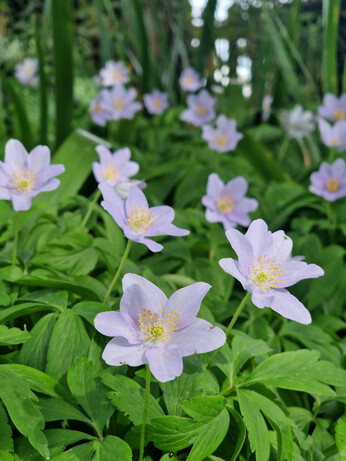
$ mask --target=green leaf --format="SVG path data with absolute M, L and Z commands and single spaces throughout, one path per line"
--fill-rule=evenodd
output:
M 13 458 L 11 453 L 5 451 L 0 449 L 0 461 L 13 461 Z
M 0 402 L 0 444 L 1 450 L 8 451 L 13 451 L 13 449 L 12 430 L 8 422 L 8 419 L 7 414 Z M 2 459 L 0 454 L 0 460 Z
M 338 451 L 342 459 L 346 459 L 346 417 L 343 417 L 338 420 L 336 425 L 335 428 L 335 440 Z
M 59 317 L 54 328 L 49 346 L 47 360 L 47 373 L 59 380 L 75 362 L 77 358 L 83 355 L 87 355 L 88 349 L 90 344 L 90 340 L 83 323 L 82 319 L 71 310 L 65 310 Z
M 96 451 L 92 459 L 94 461 L 112 461 L 116 460 L 127 461 L 132 461 L 132 452 L 130 446 L 124 441 L 117 437 L 112 435 L 107 435 L 102 441 L 98 441 L 94 443 Z
M 270 445 L 267 426 L 263 417 L 260 411 L 256 405 L 254 405 L 253 401 L 249 399 L 246 393 L 243 393 L 241 389 L 237 389 L 237 394 L 240 408 L 248 433 L 250 443 L 251 451 L 256 453 L 256 461 L 269 461 Z
M 58 447 L 64 450 L 67 445 L 71 445 L 82 440 L 93 440 L 96 438 L 84 432 L 74 430 L 66 429 L 49 429 L 44 431 L 47 438 L 49 446 L 52 449 Z
M 258 365 L 248 377 L 239 386 L 248 386 L 255 383 L 261 383 L 278 387 L 306 392 L 313 394 L 320 394 L 330 396 L 335 395 L 334 391 L 323 383 L 324 379 L 319 373 L 320 366 L 317 361 L 320 355 L 318 351 L 302 350 L 280 353 L 270 357 Z M 338 383 L 339 375 L 336 380 Z
M 94 320 L 97 314 L 106 311 L 111 311 L 110 307 L 102 303 L 98 302 L 94 302 L 88 301 L 89 302 L 83 301 L 73 306 L 73 311 L 77 314 L 84 318 L 86 320 L 94 327 Z
M 67 308 L 68 298 L 68 292 L 64 290 L 50 289 L 43 289 L 45 290 L 40 290 L 28 293 L 27 293 L 18 300 L 23 301 L 32 301 L 49 305 L 57 308 L 61 311 Z
M 235 410 L 227 405 L 228 410 L 231 414 L 231 419 L 229 431 L 230 437 L 232 441 L 232 455 L 229 461 L 235 461 L 238 457 L 246 438 L 246 428 L 243 419 L 239 413 Z M 232 419 L 234 420 L 238 433 L 234 430 L 234 425 Z
M 114 391 L 108 395 L 111 399 L 112 403 L 120 410 L 127 414 L 129 418 L 133 423 L 135 425 L 141 425 L 142 423 L 144 400 L 144 389 L 135 381 L 125 376 L 118 374 L 113 376 L 106 372 L 105 372 L 100 375 L 104 384 Z M 150 394 L 149 400 L 148 417 L 148 421 L 155 417 L 162 416 L 164 413 L 162 409 L 153 396 Z
M 108 389 L 101 381 L 97 372 L 92 362 L 91 362 L 85 357 L 80 357 L 72 367 L 68 371 L 67 379 L 70 390 L 75 398 L 93 422 L 99 436 L 102 436 L 102 433 L 104 426 L 114 412 L 114 408 L 113 406 L 107 397 Z
M 56 421 L 71 420 L 79 421 L 84 422 L 92 426 L 92 421 L 88 418 L 78 409 L 73 405 L 64 400 L 55 398 L 40 398 L 39 402 L 39 406 L 42 414 L 46 422 Z
M 29 332 L 25 330 L 23 331 L 18 328 L 8 328 L 8 327 L 4 325 L 0 325 L 0 345 L 12 345 L 25 343 L 30 337 L 30 336 Z
M 323 6 L 322 15 L 324 35 L 323 58 L 323 85 L 324 93 L 332 93 L 336 95 L 338 92 L 338 62 L 337 58 L 338 38 L 338 31 L 341 0 L 323 0 Z
M 42 430 L 44 427 L 44 420 L 36 403 L 37 398 L 23 378 L 7 365 L 0 365 L 0 397 L 5 405 L 13 423 L 20 432 L 29 439 L 32 446 L 39 451 L 44 458 L 49 458 L 49 451 L 46 438 Z
M 254 391 L 239 389 L 237 392 L 238 398 L 240 393 L 247 398 L 248 401 L 252 401 L 253 405 L 256 405 L 276 431 L 277 432 L 278 460 L 292 460 L 293 442 L 292 434 L 289 422 L 286 416 L 283 412 L 280 407 L 266 397 Z
M 71 448 L 67 451 L 60 454 L 52 458 L 51 457 L 51 461 L 92 461 L 94 452 L 95 453 L 94 442 L 87 442 L 89 443 L 80 444 L 76 446 Z

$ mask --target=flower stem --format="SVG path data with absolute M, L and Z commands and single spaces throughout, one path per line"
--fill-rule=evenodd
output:
M 126 248 L 123 256 L 117 271 L 109 287 L 105 297 L 103 301 L 104 304 L 106 304 L 115 285 L 119 277 L 124 265 L 130 251 L 131 245 L 131 240 L 128 240 Z
M 325 201 L 324 203 L 326 208 L 326 212 L 329 223 L 329 234 L 330 242 L 333 243 L 335 238 L 335 234 L 336 226 L 335 216 L 333 212 L 331 204 L 329 201 Z
M 147 419 L 149 402 L 150 390 L 151 374 L 150 369 L 148 363 L 146 366 L 147 370 L 146 371 L 146 382 L 145 397 L 143 411 L 142 426 L 141 428 L 140 441 L 139 456 L 138 461 L 143 461 L 144 450 L 145 440 L 145 432 Z
M 13 249 L 12 258 L 12 265 L 15 266 L 16 264 L 17 253 L 18 239 L 19 235 L 20 219 L 21 213 L 22 212 L 18 211 L 15 216 L 15 220 L 14 237 Z
M 311 166 L 311 161 L 307 146 L 306 145 L 304 140 L 298 138 L 297 140 L 302 152 L 303 159 L 304 165 L 306 168 L 310 168 Z
M 101 192 L 98 188 L 97 190 L 94 197 L 94 198 L 90 204 L 87 212 L 81 224 L 81 228 L 83 228 L 86 226 L 88 219 L 89 219 L 94 207 L 101 195 Z
M 288 136 L 286 135 L 283 141 L 278 154 L 278 158 L 279 160 L 283 160 L 284 157 L 288 148 L 290 140 Z
M 229 324 L 225 333 L 227 338 L 235 323 L 250 297 L 252 293 L 248 292 L 240 303 L 230 323 Z M 214 362 L 221 348 L 220 346 L 214 353 L 209 362 L 206 368 L 210 368 Z

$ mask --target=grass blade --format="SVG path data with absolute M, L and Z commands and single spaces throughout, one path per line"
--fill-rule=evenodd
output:
M 324 36 L 323 59 L 323 87 L 325 93 L 330 92 L 336 94 L 338 93 L 337 50 L 338 42 L 338 27 L 340 11 L 340 0 L 323 0 L 323 22 Z
M 48 111 L 47 102 L 47 84 L 45 71 L 44 66 L 44 55 L 42 43 L 42 38 L 41 34 L 39 21 L 36 16 L 35 25 L 35 35 L 37 54 L 39 65 L 38 71 L 39 75 L 39 81 L 40 103 L 40 129 L 39 144 L 46 144 L 47 142 Z
M 198 68 L 199 73 L 203 73 L 210 54 L 210 50 L 213 48 L 214 44 L 213 34 L 214 28 L 214 17 L 216 6 L 216 0 L 209 0 L 203 12 L 203 19 L 204 23 L 202 32 L 200 45 L 199 49 Z

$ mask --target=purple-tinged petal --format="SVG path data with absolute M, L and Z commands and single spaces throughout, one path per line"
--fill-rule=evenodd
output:
M 245 235 L 246 239 L 251 243 L 253 250 L 253 256 L 263 256 L 265 253 L 268 257 L 271 255 L 273 242 L 272 237 L 272 233 L 268 229 L 267 224 L 261 219 L 257 219 L 251 223 Z
M 142 208 L 149 209 L 148 203 L 144 193 L 137 187 L 135 186 L 130 189 L 130 190 L 128 198 L 126 201 L 126 206 L 125 204 L 126 211 L 126 215 L 129 216 L 129 215 L 133 209 L 132 207 L 138 207 Z
M 285 274 L 282 278 L 283 282 L 277 284 L 277 288 L 284 288 L 292 285 L 300 281 L 305 279 L 316 278 L 324 275 L 324 272 L 322 268 L 315 264 L 308 264 L 302 261 L 292 260 L 283 265 L 283 267 Z
M 145 346 L 143 343 L 131 345 L 125 338 L 120 337 L 116 337 L 111 340 L 106 346 L 102 355 L 103 360 L 109 365 L 116 366 L 127 365 L 134 366 L 138 366 L 148 362 L 145 357 Z
M 164 307 L 164 305 L 157 303 L 158 299 L 149 297 L 150 293 L 144 291 L 141 286 L 135 284 L 131 285 L 125 290 L 120 302 L 120 312 L 121 314 L 130 316 L 133 321 L 135 326 L 139 333 L 139 314 L 143 315 L 145 309 L 146 311 L 150 310 L 154 314 L 158 315 L 160 310 Z
M 11 199 L 11 195 L 8 189 L 4 187 L 0 186 L 0 199 L 5 200 L 9 200 Z
M 183 368 L 183 363 L 179 348 L 176 347 L 176 346 L 170 345 L 159 347 L 152 347 L 148 348 L 145 352 L 145 356 L 149 364 L 149 367 L 153 375 L 158 381 L 162 382 L 166 382 L 172 380 L 181 375 Z
M 41 192 L 45 192 L 55 190 L 60 184 L 60 180 L 56 178 L 53 178 L 49 180 L 45 185 L 41 186 L 37 192 L 37 193 Z M 37 195 L 36 193 L 35 195 Z
M 29 197 L 25 195 L 12 195 L 11 197 L 14 210 L 17 211 L 25 211 L 30 209 L 31 205 L 31 197 Z
M 38 172 L 40 170 L 49 166 L 50 162 L 50 150 L 48 146 L 42 145 L 38 145 L 31 151 L 28 157 L 28 167 L 34 171 L 34 172 Z
M 245 290 L 246 282 L 247 284 L 247 279 L 239 270 L 239 262 L 231 258 L 224 258 L 219 261 L 219 264 L 224 271 L 232 276 L 238 280 L 242 285 Z
M 160 251 L 163 249 L 163 245 L 160 244 L 148 238 L 143 238 L 139 241 L 138 242 L 143 244 L 147 246 L 150 251 L 155 252 L 155 253 Z
M 224 183 L 216 173 L 213 173 L 209 175 L 207 185 L 207 195 L 215 197 L 219 196 L 224 187 Z
M 111 151 L 105 146 L 101 144 L 100 144 L 95 147 L 95 149 L 96 151 L 99 156 L 100 161 L 102 164 L 106 164 L 111 160 L 112 156 Z
M 307 324 L 311 323 L 311 317 L 310 313 L 300 301 L 286 290 L 275 290 L 275 294 L 272 303 L 269 307 L 273 310 L 278 313 L 284 317 L 302 324 Z
M 275 232 L 272 234 L 273 240 L 273 257 L 279 261 L 283 261 L 288 260 L 290 256 L 292 251 L 293 243 L 291 238 L 287 236 L 284 231 L 280 230 Z
M 120 227 L 125 231 L 125 230 L 127 226 L 127 221 L 124 212 L 124 205 L 119 196 L 117 199 L 112 202 L 108 201 L 103 201 L 102 200 L 101 205 L 104 209 L 104 210 L 108 212 L 119 226 Z M 107 185 L 104 183 L 100 185 Z
M 171 344 L 175 344 L 179 349 L 180 352 L 183 357 L 191 355 L 195 353 L 205 353 L 222 347 L 226 340 L 226 336 L 222 329 L 214 326 L 205 320 L 199 318 L 195 318 L 192 323 L 187 326 L 183 329 L 177 331 L 172 335 Z
M 245 178 L 244 178 L 240 176 L 240 177 L 233 178 L 235 179 L 229 181 L 225 186 L 224 191 L 234 200 L 238 200 L 246 194 L 248 188 L 248 184 Z
M 257 292 L 253 292 L 252 295 L 251 299 L 253 304 L 257 307 L 261 309 L 271 306 L 271 305 L 273 301 L 274 297 L 272 294 L 262 294 Z
M 122 283 L 123 291 L 127 290 L 130 286 L 134 285 L 138 285 L 146 295 L 148 299 L 150 299 L 154 306 L 159 306 L 164 307 L 168 299 L 161 289 L 159 289 L 156 285 L 145 278 L 136 274 L 131 273 L 127 273 L 122 279 Z
M 25 148 L 21 142 L 15 139 L 10 139 L 5 146 L 5 156 L 4 160 L 7 165 L 14 170 L 21 169 L 25 164 L 28 158 L 28 154 Z
M 191 323 L 196 316 L 200 308 L 203 299 L 211 287 L 209 284 L 202 282 L 198 282 L 177 290 L 168 300 L 165 307 L 166 314 L 172 310 L 179 313 L 179 317 L 178 330 L 180 330 Z
M 250 272 L 251 268 L 251 264 L 253 261 L 254 253 L 252 245 L 247 237 L 247 233 L 245 236 L 242 233 L 235 229 L 230 229 L 226 232 L 226 236 L 238 257 L 239 263 L 239 268 L 242 273 L 246 275 Z M 253 223 L 249 226 L 253 225 Z
M 208 209 L 206 209 L 205 215 L 208 222 L 214 223 L 217 222 L 223 222 L 221 215 L 219 212 Z
M 140 342 L 138 332 L 138 322 L 136 326 L 133 320 L 127 313 L 123 313 L 110 311 L 97 314 L 94 320 L 94 324 L 96 329 L 102 334 L 106 336 L 117 337 L 122 337 L 127 339 L 130 344 L 137 344 Z

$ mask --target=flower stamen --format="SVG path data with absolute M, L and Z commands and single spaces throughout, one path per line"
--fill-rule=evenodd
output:
M 281 278 L 286 275 L 280 264 L 274 259 L 270 258 L 266 259 L 266 255 L 257 257 L 255 255 L 254 259 L 258 261 L 252 264 L 252 270 L 250 276 L 255 285 L 263 290 L 267 290 L 271 288 L 276 288 L 279 283 L 285 283 L 285 281 Z
M 109 164 L 104 168 L 103 175 L 106 180 L 115 180 L 118 176 L 118 170 L 114 165 L 110 164 Z
M 36 177 L 35 173 L 30 169 L 26 170 L 23 166 L 22 169 L 15 170 L 12 174 L 12 175 L 9 182 L 17 191 L 22 193 L 31 191 L 35 185 Z
M 335 192 L 339 189 L 340 185 L 338 179 L 334 178 L 329 178 L 326 182 L 326 189 L 331 192 Z
M 344 120 L 346 118 L 346 114 L 344 109 L 340 108 L 338 109 L 336 109 L 333 114 L 336 120 Z
M 217 201 L 217 208 L 220 213 L 225 214 L 229 213 L 233 210 L 234 206 L 234 203 L 232 199 L 231 199 L 227 196 L 220 196 Z
M 174 331 L 178 328 L 177 326 L 180 320 L 179 314 L 172 309 L 165 317 L 164 314 L 164 307 L 159 310 L 159 314 L 153 313 L 148 309 L 143 308 L 143 314 L 138 313 L 139 319 L 138 321 L 140 330 L 144 333 L 144 336 L 147 342 L 151 344 L 155 344 L 166 341 L 170 338 Z
M 153 215 L 148 208 L 137 206 L 131 205 L 131 210 L 128 217 L 128 221 L 129 225 L 133 232 L 140 234 L 147 230 L 148 228 L 152 226 L 155 222 Z

